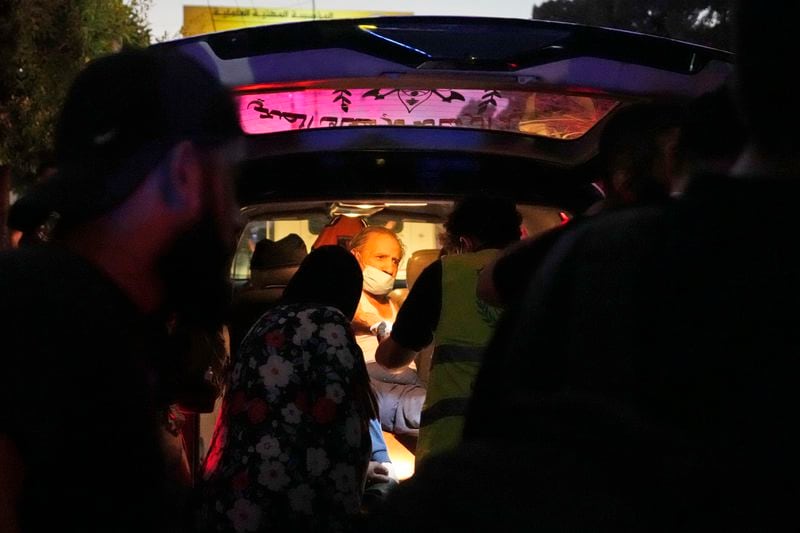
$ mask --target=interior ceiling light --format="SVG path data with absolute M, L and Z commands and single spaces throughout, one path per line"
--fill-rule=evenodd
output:
M 395 202 L 376 203 L 335 202 L 330 209 L 330 215 L 335 216 L 340 215 L 350 217 L 368 217 L 388 207 L 399 207 L 403 208 L 416 207 L 425 207 L 429 204 L 427 202 L 411 201 L 393 201 Z
M 368 204 L 351 204 L 339 202 L 336 202 L 331 205 L 330 212 L 330 216 L 344 216 L 353 218 L 358 217 L 368 217 L 384 209 L 384 205 Z

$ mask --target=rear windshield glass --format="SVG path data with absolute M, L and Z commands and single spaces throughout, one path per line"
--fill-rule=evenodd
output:
M 242 128 L 247 134 L 263 134 L 304 129 L 361 126 L 455 127 L 512 132 L 558 139 L 574 139 L 582 136 L 608 113 L 617 104 L 616 100 L 607 96 L 570 94 L 513 90 L 475 89 L 319 88 L 294 88 L 240 93 L 236 96 Z

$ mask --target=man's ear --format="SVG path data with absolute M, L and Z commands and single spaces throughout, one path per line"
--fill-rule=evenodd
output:
M 618 198 L 628 198 L 630 195 L 630 172 L 626 169 L 616 169 L 612 175 L 612 191 L 606 191 L 607 196 L 614 196 Z
M 203 200 L 203 175 L 202 164 L 196 147 L 189 141 L 182 141 L 171 150 L 167 164 L 161 177 L 161 192 L 164 203 L 171 209 L 185 213 L 191 218 L 201 213 Z

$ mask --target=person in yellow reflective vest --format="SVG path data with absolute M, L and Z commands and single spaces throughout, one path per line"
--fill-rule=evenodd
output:
M 460 442 L 465 413 L 475 377 L 480 366 L 483 349 L 490 339 L 500 311 L 475 296 L 479 272 L 500 250 L 520 238 L 521 216 L 512 200 L 483 196 L 469 196 L 458 202 L 445 224 L 448 253 L 425 269 L 415 283 L 398 315 L 390 336 L 379 345 L 375 360 L 388 369 L 401 369 L 414 359 L 418 351 L 435 342 L 427 393 L 416 450 L 416 461 L 418 465 L 428 456 L 453 448 Z

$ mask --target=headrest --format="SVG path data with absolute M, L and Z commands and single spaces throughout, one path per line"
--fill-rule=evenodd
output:
M 250 262 L 251 270 L 251 288 L 261 288 L 274 285 L 285 286 L 296 271 L 307 254 L 306 244 L 297 234 L 292 233 L 276 241 L 264 239 L 257 243 Z
M 273 268 L 262 270 L 251 270 L 251 274 L 250 287 L 258 289 L 274 286 L 286 286 L 299 267 L 299 265 Z
M 304 241 L 296 234 L 292 233 L 281 239 L 276 241 L 268 239 L 263 239 L 256 244 L 250 263 L 251 270 L 265 270 L 284 267 L 294 266 L 298 266 L 307 255 L 307 250 Z
M 411 289 L 416 280 L 424 269 L 440 257 L 440 249 L 421 249 L 412 253 L 408 260 L 406 271 L 407 288 Z

